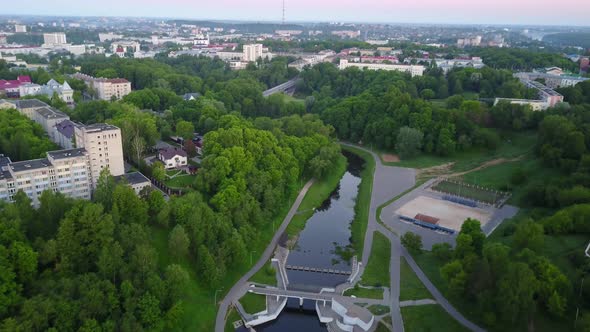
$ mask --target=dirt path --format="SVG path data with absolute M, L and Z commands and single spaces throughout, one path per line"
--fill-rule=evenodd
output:
M 451 170 L 455 163 L 453 162 L 448 163 L 418 170 L 417 176 L 422 178 L 425 177 L 436 177 L 440 176 L 453 177 L 457 177 L 462 176 L 466 174 L 484 169 L 493 166 L 499 165 L 505 163 L 518 161 L 523 159 L 525 155 L 521 155 L 512 159 L 501 158 L 490 160 L 472 169 L 466 171 L 460 172 L 451 173 Z

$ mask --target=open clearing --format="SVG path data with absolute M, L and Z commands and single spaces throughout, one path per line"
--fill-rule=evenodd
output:
M 471 208 L 467 206 L 451 202 L 424 196 L 419 196 L 404 205 L 396 211 L 396 214 L 412 218 L 419 214 L 425 215 L 439 219 L 437 225 L 454 230 L 459 231 L 464 221 L 469 218 L 475 219 L 480 221 L 483 227 L 491 218 L 490 212 L 476 208 Z
M 381 157 L 382 161 L 386 163 L 395 163 L 400 161 L 400 157 L 394 154 L 382 154 Z

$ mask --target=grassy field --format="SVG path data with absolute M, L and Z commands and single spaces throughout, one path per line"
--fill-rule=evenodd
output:
M 346 290 L 344 293 L 345 296 L 355 296 L 358 298 L 382 299 L 383 299 L 383 289 L 375 288 L 368 288 L 356 287 Z
M 266 296 L 250 293 L 246 293 L 243 297 L 238 300 L 242 305 L 245 311 L 250 314 L 255 314 L 264 310 L 266 310 Z
M 527 184 L 537 182 L 543 182 L 547 180 L 563 176 L 558 170 L 545 167 L 540 159 L 527 158 L 517 161 L 500 164 L 466 174 L 461 177 L 461 180 L 467 183 L 479 185 L 498 190 L 508 190 L 512 195 L 508 202 L 510 204 L 522 206 L 523 198 Z M 511 184 L 511 178 L 516 169 L 521 169 L 526 176 L 524 183 L 517 185 Z
M 151 226 L 150 231 L 152 244 L 159 255 L 159 265 L 163 268 L 172 263 L 178 263 L 189 273 L 190 277 L 189 284 L 184 301 L 184 311 L 178 327 L 175 331 L 213 331 L 214 327 L 217 308 L 215 301 L 215 294 L 217 290 L 217 301 L 221 300 L 227 292 L 243 274 L 251 268 L 249 261 L 244 261 L 243 264 L 234 266 L 231 270 L 227 270 L 217 289 L 207 289 L 200 285 L 195 272 L 197 264 L 196 260 L 191 257 L 185 258 L 178 262 L 173 262 L 168 251 L 168 231 L 157 227 Z M 271 221 L 259 229 L 260 237 L 249 249 L 252 252 L 253 264 L 257 261 L 274 234 L 275 230 Z M 296 196 L 301 188 L 299 188 L 297 192 L 293 193 L 291 200 L 285 204 L 274 219 L 274 222 L 277 226 L 283 220 Z M 194 318 L 199 316 L 199 320 Z
M 451 156 L 442 157 L 431 154 L 423 154 L 411 159 L 393 163 L 383 163 L 387 165 L 421 169 L 453 162 L 455 162 L 451 170 L 457 172 L 472 169 L 487 161 L 500 158 L 511 159 L 532 152 L 536 141 L 536 134 L 533 132 L 521 132 L 519 133 L 508 133 L 503 135 L 501 145 L 494 151 L 478 148 L 471 149 L 467 151 L 458 152 Z M 389 152 L 379 151 L 375 151 L 380 154 Z
M 450 316 L 447 312 L 443 310 L 441 306 L 436 304 L 437 305 L 429 305 L 406 307 L 401 308 L 402 316 L 405 330 L 415 332 L 428 332 L 432 331 L 443 332 L 452 332 L 469 331 Z
M 238 314 L 236 310 L 232 309 L 231 308 L 226 318 L 226 322 L 224 330 L 224 332 L 234 332 L 235 330 L 233 323 L 234 322 L 241 319 L 240 315 Z
M 254 274 L 250 280 L 250 281 L 258 283 L 263 284 L 274 286 L 278 285 L 277 284 L 275 268 L 271 265 L 270 260 L 265 266 Z
M 357 255 L 362 257 L 366 229 L 367 229 L 373 182 L 373 176 L 375 168 L 375 161 L 371 154 L 365 151 L 355 148 L 347 146 L 342 146 L 342 149 L 355 154 L 362 158 L 365 162 L 363 171 L 361 173 L 361 184 L 360 184 L 355 207 L 355 216 L 351 226 L 352 242 Z
M 293 218 L 287 228 L 287 233 L 290 238 L 297 235 L 305 226 L 306 221 L 313 215 L 314 209 L 322 204 L 322 202 L 326 200 L 337 186 L 345 172 L 347 167 L 347 162 L 345 157 L 341 155 L 333 171 L 327 175 L 325 179 L 315 182 L 308 191 L 301 204 L 296 215 Z
M 292 102 L 304 104 L 305 103 L 305 99 L 298 98 L 288 95 L 285 94 L 284 97 L 284 101 L 287 102 Z
M 402 256 L 400 264 L 400 294 L 399 301 L 414 300 L 433 298 L 430 293 L 416 275 L 403 257 Z
M 449 181 L 443 180 L 436 184 L 432 189 L 441 192 L 473 200 L 478 201 L 484 202 L 490 204 L 495 204 L 507 196 L 501 192 L 497 192 L 493 190 L 485 189 L 478 188 L 471 185 L 453 181 Z
M 375 286 L 379 287 L 384 286 L 388 287 L 390 283 L 390 265 L 391 245 L 389 239 L 384 235 L 376 231 L 374 234 L 370 257 L 361 279 L 361 283 L 364 285 Z

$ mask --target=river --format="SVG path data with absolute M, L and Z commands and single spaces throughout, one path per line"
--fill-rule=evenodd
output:
M 350 255 L 341 254 L 343 250 L 351 247 L 351 233 L 350 226 L 355 214 L 354 209 L 359 185 L 361 181 L 360 175 L 364 162 L 361 158 L 356 155 L 344 151 L 343 153 L 348 162 L 347 170 L 341 179 L 338 186 L 307 221 L 305 227 L 300 233 L 295 246 L 291 251 L 286 264 L 291 265 L 334 269 L 351 271 Z M 320 324 L 316 314 L 314 301 L 305 301 L 301 309 L 297 300 L 289 299 L 287 306 L 276 320 L 256 327 L 257 332 L 294 332 L 298 331 L 313 332 L 324 332 L 328 329 L 324 324 Z M 333 287 L 346 281 L 348 275 L 334 275 L 310 272 L 288 270 L 289 284 L 290 289 L 318 290 L 323 287 Z

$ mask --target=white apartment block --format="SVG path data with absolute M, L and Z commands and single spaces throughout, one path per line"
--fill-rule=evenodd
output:
M 257 59 L 262 57 L 263 51 L 263 45 L 261 44 L 250 44 L 248 45 L 244 45 L 243 48 L 243 60 L 247 62 L 255 62 Z
M 90 165 L 88 155 L 85 149 L 73 149 L 69 150 L 47 152 L 47 158 L 16 162 L 11 162 L 9 158 L 0 155 L 0 200 L 12 202 L 15 194 L 21 189 L 32 201 L 33 206 L 38 207 L 40 197 L 43 191 L 48 190 L 61 193 L 69 197 L 84 199 L 90 199 L 91 193 Z
M 15 24 L 15 32 L 18 33 L 26 33 L 27 31 L 27 26 L 25 25 L 19 24 Z
M 44 40 L 44 44 L 48 46 L 59 45 L 67 44 L 66 37 L 65 33 L 61 32 L 57 32 L 55 33 L 45 33 L 43 34 Z
M 104 168 L 108 168 L 112 176 L 118 176 L 125 173 L 121 131 L 118 127 L 106 124 L 94 124 L 83 126 L 77 126 L 74 128 L 75 134 L 75 140 L 77 148 L 84 148 L 88 153 L 90 164 L 92 188 L 95 188 L 101 172 Z
M 352 67 L 356 67 L 361 69 L 374 70 L 396 71 L 408 73 L 413 77 L 416 76 L 422 76 L 426 68 L 420 65 L 406 65 L 394 64 L 372 63 L 359 63 L 349 62 L 348 60 L 340 59 L 339 69 L 342 70 Z

